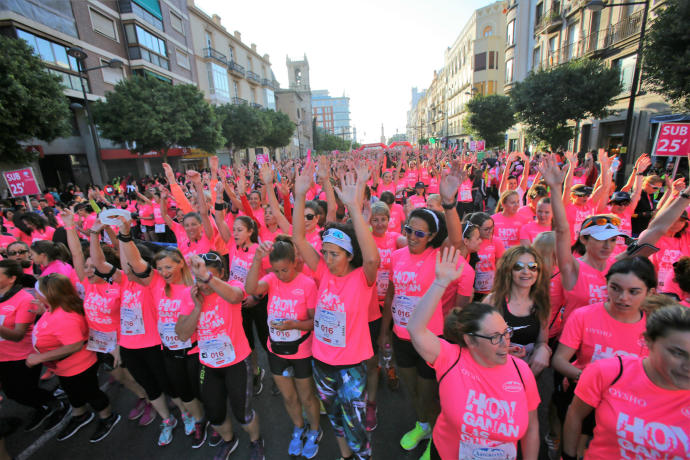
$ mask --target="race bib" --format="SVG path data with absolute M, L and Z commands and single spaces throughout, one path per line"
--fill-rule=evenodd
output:
M 155 233 L 165 233 L 166 227 L 166 225 L 164 224 L 156 224 L 155 223 L 154 228 Z
M 491 291 L 493 285 L 494 275 L 494 271 L 485 272 L 479 271 L 475 271 L 475 283 L 474 287 L 475 291 L 482 292 L 486 292 Z
M 473 200 L 472 199 L 472 193 L 471 189 L 461 189 L 460 192 L 460 201 L 465 201 L 465 202 Z
M 413 312 L 420 298 L 416 296 L 408 296 L 396 295 L 393 300 L 392 309 L 393 318 L 395 325 L 402 328 L 406 327 Z
M 191 338 L 186 341 L 181 341 L 175 332 L 175 323 L 163 323 L 159 321 L 158 324 L 158 329 L 163 345 L 172 350 L 186 349 L 191 347 Z
M 143 316 L 141 306 L 138 305 L 134 307 L 122 307 L 120 312 L 121 320 L 121 334 L 127 336 L 132 336 L 145 334 L 145 330 Z
M 87 350 L 104 353 L 109 353 L 115 350 L 117 343 L 117 331 L 106 332 L 98 331 L 90 328 L 87 349 Z
M 379 270 L 377 273 L 377 293 L 378 297 L 385 297 L 386 293 L 388 289 L 390 272 L 387 270 Z
M 239 281 L 245 283 L 247 277 L 248 271 L 245 267 L 236 266 L 232 266 L 231 271 L 230 277 L 232 280 Z
M 204 340 L 199 340 L 199 357 L 201 362 L 212 367 L 221 367 L 232 363 L 235 359 L 236 355 L 230 338 L 226 334 L 222 334 L 215 338 Z
M 346 313 L 326 310 L 317 307 L 314 322 L 314 336 L 321 342 L 331 346 L 342 348 L 346 347 Z
M 0 315 L 0 325 L 4 325 L 4 323 L 6 315 Z M 5 341 L 5 339 L 1 337 L 0 338 L 0 342 Z
M 296 329 L 286 330 L 279 330 L 274 328 L 271 324 L 277 318 L 268 318 L 269 333 L 272 341 L 279 342 L 290 342 L 295 341 L 300 339 L 301 335 L 301 331 Z
M 516 460 L 517 454 L 515 444 L 509 443 L 505 443 L 490 447 L 477 444 L 467 441 L 466 442 L 460 441 L 459 455 L 458 460 L 477 460 L 481 459 L 494 460 Z

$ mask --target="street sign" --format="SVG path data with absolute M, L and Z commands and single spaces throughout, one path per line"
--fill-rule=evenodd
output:
M 4 178 L 13 197 L 19 197 L 38 194 L 40 193 L 39 187 L 31 167 L 20 169 L 19 170 L 5 171 L 2 173 Z
M 690 149 L 690 124 L 684 123 L 662 123 L 659 128 L 654 145 L 653 156 L 674 156 L 683 157 L 687 156 Z

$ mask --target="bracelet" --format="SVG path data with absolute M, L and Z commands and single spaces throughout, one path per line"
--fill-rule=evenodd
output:
M 199 280 L 200 282 L 204 284 L 208 284 L 213 278 L 215 276 L 209 272 L 207 272 L 208 276 L 209 277 L 205 280 Z
M 131 234 L 128 234 L 124 235 L 120 233 L 117 235 L 117 239 L 122 242 L 130 242 L 132 241 L 132 237 Z
M 75 225 L 71 225 L 73 226 L 65 227 L 64 226 L 65 230 L 73 230 L 75 229 Z
M 220 211 L 225 210 L 226 206 L 227 205 L 223 202 L 224 203 L 217 203 L 217 201 L 214 205 L 214 209 L 217 211 Z
M 445 204 L 447 203 L 442 203 L 442 208 L 445 210 L 451 210 L 455 208 L 456 206 L 456 204 L 455 203 Z

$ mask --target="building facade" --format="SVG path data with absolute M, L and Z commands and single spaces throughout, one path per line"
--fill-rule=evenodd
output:
M 417 123 L 417 110 L 420 100 L 424 97 L 426 90 L 419 91 L 417 87 L 413 87 L 411 91 L 411 96 L 410 109 L 407 113 L 407 123 L 406 127 L 407 133 L 407 138 L 409 142 L 416 144 L 420 135 L 421 126 L 418 130 Z
M 312 116 L 313 112 L 309 76 L 309 64 L 306 55 L 300 60 L 292 60 L 286 56 L 286 65 L 288 70 L 289 88 L 276 90 L 276 104 L 277 110 L 285 112 L 296 125 L 296 129 L 290 142 L 287 146 L 277 150 L 282 157 L 289 158 L 301 158 L 306 156 L 308 150 L 313 149 L 313 131 Z
M 328 132 L 346 140 L 352 140 L 352 132 L 350 122 L 349 97 L 334 97 L 330 96 L 328 90 L 314 90 L 311 92 L 313 115 L 316 122 L 316 126 L 324 129 Z

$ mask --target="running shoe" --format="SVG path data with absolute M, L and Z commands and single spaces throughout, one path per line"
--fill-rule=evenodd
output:
M 143 415 L 139 419 L 139 423 L 138 421 L 139 426 L 147 426 L 151 424 L 156 418 L 157 414 L 150 403 L 147 403 L 144 409 Z
M 307 427 L 301 427 L 294 426 L 292 436 L 289 445 L 288 454 L 294 456 L 298 456 L 302 455 L 303 445 L 303 438 Z
M 319 409 L 320 415 L 326 415 L 327 413 L 322 401 L 320 399 L 319 402 Z
M 264 449 L 264 443 L 262 438 L 259 438 L 258 440 L 250 442 L 250 453 L 249 460 L 265 460 Z
M 561 458 L 560 449 L 560 439 L 556 436 L 551 436 L 547 434 L 545 437 L 545 442 L 547 446 L 547 455 L 550 460 L 557 460 Z
M 196 449 L 202 447 L 206 441 L 207 433 L 208 422 L 200 421 L 202 422 L 196 422 L 195 425 L 194 430 L 192 434 L 193 437 L 192 448 Z
M 265 369 L 259 367 L 259 372 L 255 374 L 253 378 L 254 396 L 258 396 L 262 393 L 263 389 L 263 379 L 265 375 Z
M 402 448 L 408 451 L 415 449 L 422 440 L 431 438 L 431 427 L 427 424 L 426 430 L 420 422 L 416 422 L 415 427 L 404 435 L 401 439 L 400 444 Z
M 367 401 L 366 412 L 365 426 L 366 430 L 370 432 L 375 430 L 377 427 L 377 407 L 375 402 Z
M 75 434 L 82 428 L 87 425 L 93 420 L 95 416 L 93 412 L 88 412 L 78 416 L 72 416 L 66 426 L 57 436 L 57 441 L 62 441 L 67 439 L 71 437 Z
M 323 435 L 323 431 L 320 429 L 318 430 L 311 430 L 307 431 L 305 440 L 302 452 L 302 456 L 308 459 L 312 459 L 317 455 L 319 448 L 319 443 Z
M 53 392 L 53 396 L 56 398 L 66 398 L 66 395 L 64 391 L 61 387 L 57 386 Z
M 233 436 L 233 439 L 229 441 L 225 441 L 223 440 L 218 449 L 214 457 L 214 460 L 227 460 L 230 456 L 237 448 L 239 444 L 239 440 L 238 440 L 237 436 Z
M 165 446 L 171 443 L 173 436 L 173 429 L 177 426 L 178 420 L 171 415 L 167 420 L 163 420 L 160 426 L 161 430 L 158 441 L 158 446 Z
M 144 413 L 147 403 L 146 398 L 139 398 L 136 404 L 130 411 L 128 415 L 128 420 L 136 420 L 140 418 Z
M 67 414 L 71 412 L 71 406 L 63 401 L 58 401 L 56 409 L 54 411 L 48 419 L 44 426 L 44 431 L 49 431 L 53 429 L 60 424 Z
M 185 435 L 189 436 L 190 435 L 191 435 L 194 430 L 195 426 L 195 420 L 193 416 L 189 413 L 185 411 L 181 411 L 181 416 L 184 426 Z
M 430 455 L 431 439 L 427 444 L 427 446 L 423 454 L 420 458 L 419 460 L 430 460 Z
M 97 427 L 90 439 L 90 443 L 96 443 L 108 436 L 116 424 L 121 420 L 121 415 L 114 413 L 111 416 L 105 419 L 99 419 Z
M 208 445 L 211 447 L 215 447 L 219 445 L 223 440 L 221 435 L 212 427 L 210 429 L 211 433 L 210 433 Z
M 387 372 L 388 386 L 391 391 L 396 391 L 399 389 L 400 383 L 399 379 L 396 372 L 395 367 L 392 366 L 388 368 L 386 372 Z
M 37 428 L 55 412 L 56 408 L 48 406 L 41 406 L 35 410 L 33 415 L 24 430 L 28 432 L 35 430 Z

